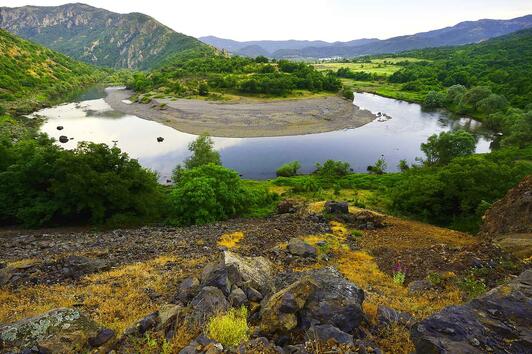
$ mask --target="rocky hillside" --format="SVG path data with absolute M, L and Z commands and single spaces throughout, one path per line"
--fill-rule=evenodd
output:
M 104 77 L 105 72 L 92 66 L 77 61 L 44 47 L 15 36 L 4 30 L 0 30 L 0 107 L 6 110 L 22 113 L 46 104 L 53 102 L 61 96 L 79 89 Z
M 490 244 L 467 234 L 383 215 L 337 202 L 304 204 L 288 200 L 279 205 L 278 214 L 264 219 L 231 220 L 209 225 L 184 228 L 146 228 L 100 232 L 69 229 L 52 231 L 1 231 L 0 266 L 0 353 L 35 349 L 40 352 L 157 353 L 384 353 L 442 353 L 464 348 L 473 353 L 494 352 L 520 352 L 530 335 L 530 273 L 472 302 L 467 301 L 522 271 L 523 265 Z
M 169 57 L 176 55 L 188 55 L 192 52 L 205 50 L 210 51 L 209 47 L 196 39 L 174 31 L 146 15 L 138 13 L 120 14 L 78 3 L 52 7 L 27 6 L 16 8 L 0 7 L 0 27 L 20 36 L 38 43 L 76 59 L 97 65 L 118 68 L 125 68 L 148 69 L 156 66 Z

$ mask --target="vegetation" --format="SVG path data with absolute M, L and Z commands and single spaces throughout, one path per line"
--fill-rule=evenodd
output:
M 174 61 L 170 61 L 160 69 L 147 73 L 137 73 L 128 85 L 139 94 L 138 99 L 142 101 L 143 97 L 151 97 L 155 95 L 164 95 L 176 97 L 206 96 L 212 99 L 219 99 L 225 97 L 224 95 L 242 95 L 285 96 L 300 92 L 338 92 L 341 87 L 341 83 L 335 75 L 331 73 L 322 74 L 310 65 L 303 63 L 297 63 L 284 60 L 270 63 L 265 57 L 255 59 L 240 57 L 227 57 L 220 55 L 213 55 L 208 57 Z
M 104 71 L 76 61 L 51 50 L 17 37 L 4 30 L 0 30 L 0 110 L 18 114 L 28 113 L 39 107 L 46 106 L 64 99 L 68 95 L 80 90 L 90 84 L 102 79 L 106 75 Z
M 426 143 L 421 143 L 421 149 L 427 157 L 425 163 L 429 165 L 437 165 L 435 164 L 445 165 L 449 163 L 453 158 L 470 155 L 475 152 L 476 140 L 472 134 L 463 130 L 443 132 L 438 135 L 435 134 L 429 137 Z
M 249 328 L 247 322 L 247 314 L 248 312 L 246 307 L 243 306 L 239 309 L 232 308 L 226 313 L 215 316 L 210 319 L 207 325 L 207 335 L 212 339 L 220 343 L 225 347 L 235 348 L 240 344 L 246 341 L 249 337 Z
M 277 168 L 276 175 L 279 177 L 291 177 L 297 175 L 297 173 L 301 166 L 299 162 L 300 161 L 293 161 L 282 165 L 278 170 Z

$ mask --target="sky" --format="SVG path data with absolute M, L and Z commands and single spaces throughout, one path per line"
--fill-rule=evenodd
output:
M 344 41 L 362 38 L 386 38 L 431 30 L 454 25 L 458 22 L 485 18 L 498 19 L 509 19 L 532 13 L 532 0 L 336 0 L 156 0 L 73 0 L 119 13 L 141 12 L 151 16 L 176 31 L 197 37 L 209 35 L 237 40 L 274 40 L 297 39 L 337 41 Z M 53 6 L 69 2 L 64 0 L 0 0 L 0 6 L 16 7 L 26 5 Z

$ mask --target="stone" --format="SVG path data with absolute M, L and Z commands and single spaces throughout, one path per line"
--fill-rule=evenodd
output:
M 354 341 L 354 346 L 357 348 L 356 353 L 359 354 L 382 354 L 384 353 L 376 344 L 369 340 L 365 339 L 358 339 Z
M 158 137 L 157 140 L 157 142 L 163 142 L 164 140 L 164 138 L 162 137 Z
M 364 291 L 346 279 L 333 267 L 328 267 L 322 269 L 309 271 L 305 273 L 317 286 L 315 290 L 309 297 L 305 305 L 300 314 L 302 328 L 308 328 L 314 323 L 324 324 L 330 324 L 345 332 L 349 333 L 356 329 L 365 318 L 362 308 L 362 304 L 364 299 Z
M 528 353 L 532 345 L 532 268 L 525 271 L 518 277 L 509 283 L 493 289 L 482 296 L 464 305 L 448 307 L 426 319 L 413 325 L 411 329 L 411 337 L 416 349 L 416 353 L 422 354 L 443 353 L 484 353 L 488 352 L 515 353 Z
M 57 126 L 56 130 L 57 129 L 58 130 L 62 130 L 65 128 L 62 126 Z
M 349 204 L 346 202 L 327 201 L 324 206 L 325 208 L 325 212 L 329 214 L 348 214 L 349 212 Z
M 76 309 L 66 308 L 58 308 L 50 311 L 41 315 L 29 318 L 10 324 L 0 325 L 0 347 L 3 352 L 16 352 L 21 351 L 26 348 L 39 347 L 45 348 L 51 352 L 56 353 L 81 352 L 85 351 L 88 346 L 88 339 L 97 335 L 98 331 L 98 325 L 89 319 Z
M 377 320 L 380 326 L 387 326 L 395 324 L 400 324 L 404 326 L 409 327 L 413 324 L 413 317 L 409 314 L 405 312 L 401 312 L 389 307 L 383 305 L 379 305 L 377 309 Z
M 235 287 L 231 292 L 228 298 L 230 304 L 234 307 L 239 307 L 246 304 L 248 301 L 248 299 L 246 295 L 243 290 L 237 287 Z
M 424 280 L 419 280 L 413 281 L 408 284 L 408 293 L 410 294 L 414 294 L 423 292 L 435 288 L 429 280 L 423 279 Z
M 77 279 L 85 275 L 94 273 L 102 271 L 109 269 L 109 267 L 105 261 L 103 260 L 81 256 L 71 255 L 58 260 L 57 264 L 62 267 L 63 275 L 68 278 Z
M 69 140 L 70 139 L 66 136 L 63 135 L 59 137 L 59 142 L 63 143 L 67 143 Z
M 98 332 L 96 336 L 89 338 L 88 341 L 89 345 L 94 348 L 100 347 L 108 342 L 115 337 L 115 333 L 113 330 L 109 329 L 103 329 Z
M 315 257 L 317 256 L 317 252 L 316 248 L 306 243 L 300 239 L 298 238 L 293 238 L 289 240 L 288 247 L 288 251 L 293 255 L 294 255 L 302 257 Z
M 199 323 L 204 323 L 215 314 L 228 310 L 231 306 L 220 289 L 212 286 L 208 286 L 201 289 L 197 296 L 192 300 L 190 304 L 193 310 L 192 318 Z
M 183 280 L 180 284 L 178 289 L 178 293 L 176 299 L 180 301 L 185 304 L 192 300 L 197 293 L 198 293 L 200 288 L 200 284 L 199 280 L 195 277 L 188 277 Z
M 316 325 L 311 328 L 311 333 L 314 337 L 316 339 L 321 341 L 326 342 L 332 341 L 338 344 L 353 344 L 353 336 L 349 334 L 344 332 L 337 328 L 329 324 L 325 325 Z
M 229 273 L 231 281 L 246 291 L 249 298 L 249 295 L 247 288 L 252 288 L 258 290 L 262 295 L 270 294 L 274 291 L 273 270 L 271 262 L 266 257 L 245 257 L 229 251 L 224 251 L 224 264 L 232 270 Z
M 231 290 L 231 283 L 228 277 L 228 271 L 224 263 L 211 263 L 206 266 L 203 271 L 201 278 L 201 287 L 215 287 L 221 290 L 225 296 L 228 296 Z
M 282 214 L 295 213 L 297 209 L 296 208 L 294 201 L 290 200 L 282 200 L 277 206 L 277 212 L 278 214 Z
M 268 300 L 263 307 L 260 314 L 261 318 L 260 327 L 260 331 L 265 334 L 282 333 L 296 328 L 298 324 L 298 319 L 296 313 L 304 307 L 309 297 L 313 294 L 317 287 L 317 284 L 307 277 L 304 278 L 294 283 L 274 294 Z
M 259 302 L 263 299 L 263 295 L 257 290 L 251 287 L 247 287 L 246 290 L 246 295 L 249 300 L 250 301 L 255 302 Z
M 159 317 L 158 322 L 158 328 L 160 328 L 164 329 L 171 325 L 176 319 L 180 312 L 182 308 L 181 306 L 172 304 L 165 304 L 159 309 L 158 314 Z
M 157 327 L 159 323 L 159 316 L 158 312 L 153 312 L 142 319 L 130 327 L 125 330 L 124 335 L 129 336 L 137 336 L 142 335 L 148 331 Z
M 249 340 L 248 342 L 241 344 L 238 348 L 236 352 L 239 354 L 245 354 L 266 353 L 276 353 L 283 354 L 286 352 L 283 349 L 270 342 L 267 338 L 263 337 L 259 337 Z

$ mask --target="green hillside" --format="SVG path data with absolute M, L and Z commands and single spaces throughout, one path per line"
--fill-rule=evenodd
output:
M 148 16 L 140 13 L 120 14 L 82 4 L 67 4 L 62 6 L 50 7 L 27 6 L 16 8 L 0 8 L 0 27 L 27 39 L 31 40 L 76 59 L 95 65 L 117 68 L 149 69 L 158 66 L 163 61 L 169 57 L 177 55 L 190 55 L 197 51 L 205 50 L 214 51 L 210 47 L 196 39 L 174 31 Z
M 55 102 L 62 96 L 77 90 L 102 78 L 106 72 L 83 63 L 74 60 L 48 49 L 17 37 L 4 30 L 0 30 L 0 106 L 7 110 L 22 112 L 27 112 L 35 108 Z

